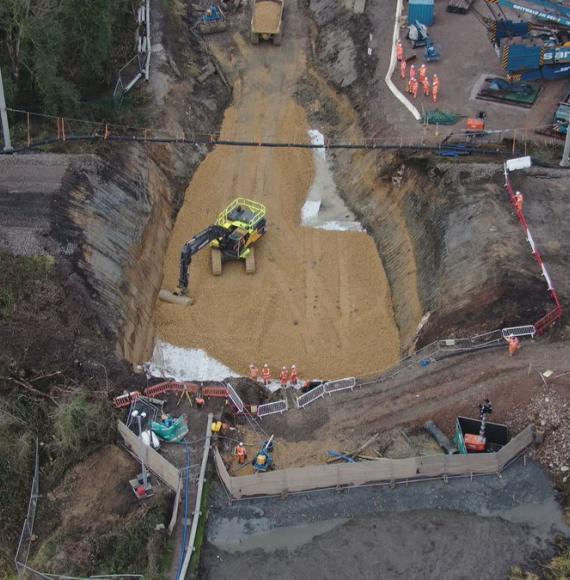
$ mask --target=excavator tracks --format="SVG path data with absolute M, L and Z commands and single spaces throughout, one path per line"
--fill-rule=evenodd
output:
M 256 268 L 254 250 L 255 249 L 251 248 L 250 251 L 245 260 L 245 265 L 246 273 L 249 274 L 255 274 Z
M 214 276 L 218 276 L 222 275 L 222 254 L 220 250 L 216 248 L 211 248 L 211 260 L 212 272 Z

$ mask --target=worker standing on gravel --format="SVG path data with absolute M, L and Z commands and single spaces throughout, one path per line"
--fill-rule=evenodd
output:
M 520 346 L 520 341 L 518 338 L 511 334 L 507 339 L 508 345 L 508 350 L 509 356 L 512 356 L 519 350 Z
M 404 50 L 402 44 L 400 40 L 398 40 L 397 43 L 396 47 L 396 51 L 397 61 L 401 62 L 405 60 L 404 57 Z
M 262 374 L 262 379 L 265 386 L 269 385 L 270 384 L 272 379 L 271 374 L 271 372 L 267 364 L 267 363 L 263 365 Z
M 424 96 L 425 96 L 429 97 L 430 93 L 430 84 L 429 79 L 426 75 L 423 80 L 422 83 L 424 92 Z
M 402 60 L 400 63 L 400 74 L 402 79 L 405 80 L 406 78 L 406 73 L 407 65 L 406 60 Z
M 289 374 L 286 367 L 284 365 L 280 373 L 280 383 L 282 388 L 283 388 L 287 387 L 289 379 Z
M 243 442 L 240 442 L 238 446 L 236 447 L 235 454 L 237 455 L 239 464 L 244 464 L 247 458 L 247 452 L 246 450 Z
M 425 64 L 422 64 L 419 68 L 419 81 L 422 85 L 427 76 L 427 68 Z
M 523 195 L 520 191 L 516 191 L 515 196 L 515 207 L 518 212 L 522 212 L 524 203 L 524 199 Z
M 433 75 L 432 90 L 432 99 L 433 103 L 436 103 L 438 99 L 439 91 L 439 79 L 436 73 Z
M 257 382 L 259 373 L 257 366 L 252 363 L 252 364 L 249 365 L 250 375 L 250 379 Z
M 296 367 L 297 366 L 293 364 L 291 368 L 290 375 L 290 384 L 294 386 L 296 386 L 298 382 L 298 373 Z

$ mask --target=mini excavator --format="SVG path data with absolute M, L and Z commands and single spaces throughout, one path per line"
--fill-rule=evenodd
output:
M 266 233 L 266 210 L 265 206 L 257 202 L 244 198 L 236 198 L 220 213 L 215 223 L 207 227 L 185 243 L 181 251 L 178 287 L 173 293 L 162 290 L 159 296 L 164 300 L 172 302 L 179 302 L 174 297 L 182 297 L 187 294 L 189 282 L 189 270 L 193 256 L 207 246 L 211 246 L 211 261 L 212 273 L 216 276 L 222 275 L 222 263 L 234 260 L 245 260 L 246 274 L 255 274 L 254 244 Z

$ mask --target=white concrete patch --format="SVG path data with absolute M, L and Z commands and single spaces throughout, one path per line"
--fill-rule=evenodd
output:
M 308 199 L 302 207 L 302 223 L 304 224 L 313 220 L 317 220 L 319 212 L 321 203 L 320 200 L 313 201 Z
M 229 377 L 241 376 L 217 360 L 209 356 L 207 352 L 201 349 L 187 349 L 169 344 L 158 339 L 155 344 L 151 361 L 144 367 L 153 377 L 170 378 L 181 381 L 204 381 L 208 380 L 219 381 Z
M 353 214 L 347 207 L 338 193 L 327 157 L 325 148 L 313 149 L 313 154 L 315 166 L 315 177 L 301 211 L 301 225 L 324 230 L 363 232 L 364 230 Z M 316 145 L 324 145 L 324 136 L 317 130 L 309 130 L 308 133 L 312 143 Z
M 354 222 L 334 221 L 329 221 L 320 225 L 314 226 L 320 229 L 332 231 L 348 231 L 361 232 L 365 231 L 360 223 L 355 221 Z

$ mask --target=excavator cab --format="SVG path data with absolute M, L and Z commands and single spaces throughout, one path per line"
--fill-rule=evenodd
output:
M 246 273 L 251 274 L 255 273 L 255 264 L 253 244 L 266 233 L 266 209 L 262 204 L 245 198 L 236 198 L 220 213 L 216 221 L 216 225 L 229 233 L 221 238 L 214 239 L 210 244 L 212 251 L 212 271 L 214 275 L 221 275 L 223 262 L 241 259 L 245 260 Z

